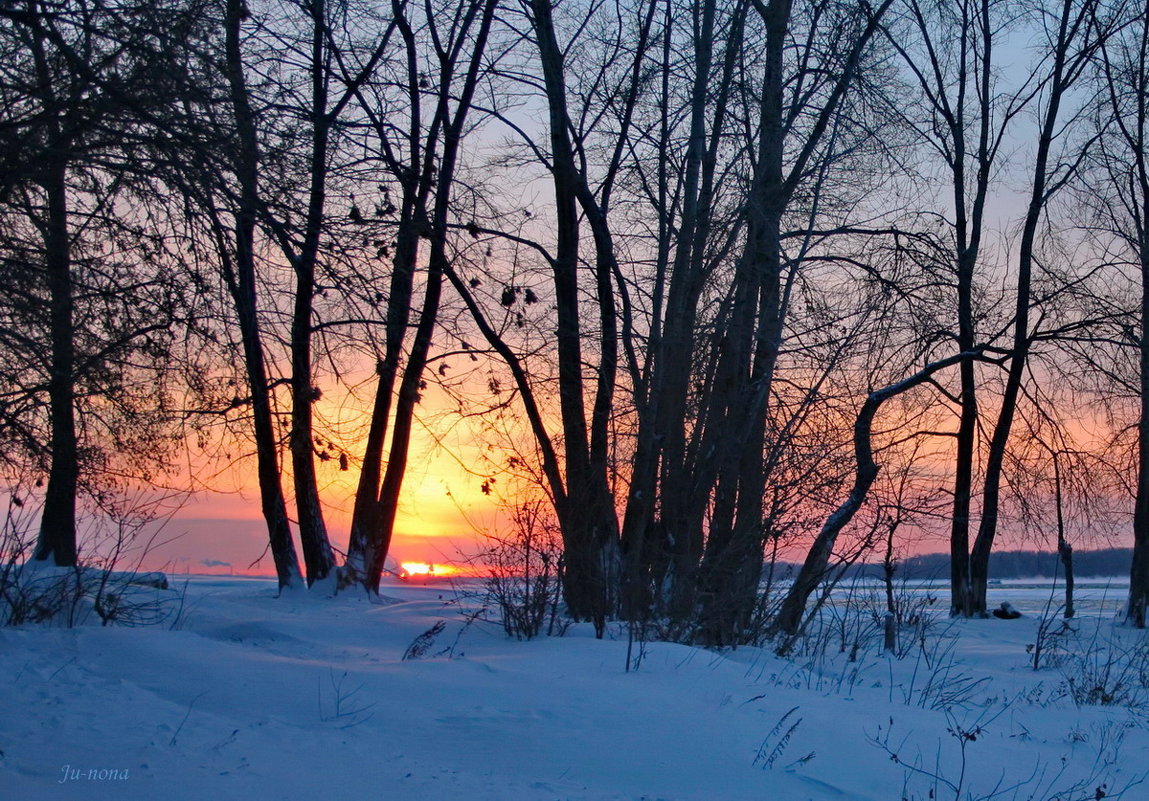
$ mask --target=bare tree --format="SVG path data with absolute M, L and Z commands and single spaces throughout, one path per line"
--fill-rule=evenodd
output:
M 620 172 L 641 87 L 643 70 L 651 44 L 656 3 L 640 3 L 634 10 L 634 41 L 615 40 L 606 54 L 625 53 L 626 81 L 613 100 L 617 107 L 617 130 L 596 188 L 592 188 L 587 152 L 592 131 L 576 124 L 569 108 L 563 49 L 560 45 L 549 0 L 533 0 L 526 9 L 533 28 L 549 112 L 550 164 L 558 225 L 554 256 L 550 260 L 557 311 L 559 395 L 566 479 L 560 516 L 566 549 L 565 596 L 572 614 L 593 620 L 600 637 L 606 617 L 615 612 L 620 569 L 618 526 L 609 477 L 608 441 L 619 362 L 619 339 L 616 294 L 624 292 L 609 218 L 613 191 Z M 590 416 L 587 420 L 583 368 L 583 331 L 579 306 L 579 210 L 591 231 L 594 247 L 593 274 L 598 320 L 595 340 L 600 351 Z M 591 108 L 582 108 L 582 118 L 590 117 Z M 588 100 L 603 100 L 593 95 Z
M 1098 2 L 1076 3 L 1064 0 L 1056 10 L 1039 9 L 1039 20 L 1047 40 L 1049 67 L 1041 86 L 1038 138 L 1034 156 L 1029 199 L 1019 241 L 1012 343 L 1007 375 L 999 411 L 988 448 L 982 496 L 982 518 L 970 556 L 970 576 L 973 598 L 970 614 L 986 615 L 986 592 L 990 555 L 998 527 L 1002 473 L 1034 332 L 1030 328 L 1034 266 L 1037 256 L 1037 235 L 1042 218 L 1051 200 L 1077 172 L 1087 149 L 1078 142 L 1071 146 L 1078 152 L 1059 156 L 1054 152 L 1067 128 L 1067 115 L 1080 116 L 1081 112 L 1068 107 L 1071 92 L 1085 74 L 1098 50 L 1117 24 L 1118 16 L 1112 15 Z
M 986 208 L 998 159 L 1012 122 L 1026 108 L 1033 91 L 1028 79 L 1011 91 L 1001 89 L 997 60 L 999 41 L 1009 34 L 1013 5 L 992 0 L 966 0 L 952 4 L 924 4 L 911 0 L 905 4 L 903 25 L 885 29 L 893 47 L 899 51 L 921 92 L 924 117 L 907 116 L 907 124 L 919 132 L 932 157 L 941 160 L 948 174 L 953 220 L 947 220 L 948 258 L 952 265 L 956 304 L 956 344 L 958 351 L 971 353 L 978 335 L 976 324 L 979 314 L 974 301 L 986 230 Z M 959 420 L 954 442 L 955 466 L 950 541 L 951 563 L 951 614 L 967 616 L 973 613 L 973 597 L 969 573 L 970 525 L 979 414 L 975 361 L 970 357 L 960 365 Z M 908 38 L 901 35 L 907 28 L 915 34 Z
M 668 3 L 662 29 L 658 68 L 663 76 L 657 91 L 658 114 L 642 132 L 657 145 L 649 161 L 656 166 L 652 174 L 638 164 L 657 223 L 654 278 L 649 301 L 649 323 L 641 364 L 631 368 L 638 428 L 621 535 L 625 555 L 627 612 L 631 617 L 675 611 L 690 614 L 696 570 L 702 553 L 701 520 L 697 526 L 685 515 L 690 481 L 688 420 L 692 406 L 691 380 L 697 357 L 700 309 L 709 279 L 726 258 L 745 225 L 724 207 L 723 196 L 736 182 L 721 183 L 731 166 L 719 156 L 734 123 L 732 112 L 750 4 L 694 3 L 683 17 L 690 26 L 680 33 Z M 693 66 L 693 72 L 679 78 L 674 71 L 680 61 Z M 684 54 L 676 51 L 678 39 L 685 41 Z M 680 149 L 686 153 L 680 162 L 671 156 Z M 629 339 L 634 335 L 624 326 L 623 335 Z
M 328 199 L 341 173 L 337 159 L 348 160 L 347 112 L 364 84 L 374 79 L 380 61 L 388 51 L 396 25 L 388 24 L 362 57 L 362 63 L 352 65 L 354 43 L 341 36 L 349 11 L 346 1 L 302 0 L 287 7 L 292 12 L 275 26 L 278 30 L 268 45 L 286 51 L 297 49 L 307 56 L 294 68 L 303 71 L 303 87 L 297 93 L 282 85 L 276 88 L 282 96 L 277 105 L 288 108 L 304 122 L 294 136 L 300 138 L 299 183 L 306 188 L 294 204 L 294 174 L 289 167 L 261 197 L 259 225 L 277 242 L 295 276 L 289 342 L 290 357 L 291 423 L 289 443 L 298 527 L 309 586 L 333 576 L 335 563 L 327 532 L 316 476 L 314 405 L 320 396 L 312 351 L 317 318 L 315 307 L 324 241 L 334 239 L 339 247 L 360 234 L 361 220 L 352 219 L 349 226 L 334 226 Z M 283 132 L 271 131 L 265 138 L 285 137 Z M 352 201 L 353 219 L 360 212 Z
M 765 444 L 765 418 L 787 318 L 787 305 L 798 261 L 783 248 L 783 224 L 800 190 L 811 191 L 832 161 L 843 108 L 882 19 L 891 2 L 798 19 L 789 3 L 754 4 L 763 27 L 762 87 L 754 112 L 753 173 L 746 198 L 746 243 L 735 262 L 727 339 L 718 357 L 696 473 L 695 484 L 715 488 L 703 569 L 722 574 L 719 583 L 704 574 L 700 580 L 709 586 L 700 624 L 708 639 L 723 643 L 737 640 L 754 606 L 760 574 L 762 547 L 762 502 L 766 479 L 762 460 Z M 828 59 L 816 70 L 808 59 L 786 64 L 792 37 L 799 36 L 808 48 L 807 57 Z M 697 492 L 689 496 L 694 506 L 683 519 L 695 521 L 710 502 Z M 822 52 L 819 35 L 835 43 L 828 52 Z M 791 95 L 798 84 L 804 89 Z
M 984 349 L 979 348 L 968 354 L 962 353 L 929 363 L 912 375 L 900 381 L 869 393 L 858 414 L 854 429 L 854 441 L 856 472 L 853 485 L 847 497 L 827 519 L 809 551 L 801 569 L 786 597 L 773 625 L 776 631 L 784 636 L 779 647 L 780 652 L 787 652 L 805 625 L 807 599 L 825 575 L 832 550 L 839 535 L 861 508 L 881 466 L 874 460 L 872 437 L 875 417 L 884 403 L 929 381 L 937 373 L 971 358 L 980 358 Z
M 385 353 L 378 366 L 379 378 L 357 494 L 343 584 L 358 583 L 376 593 L 392 535 L 408 455 L 411 429 L 438 318 L 444 276 L 449 266 L 447 249 L 453 188 L 463 140 L 477 87 L 486 67 L 487 47 L 499 0 L 465 2 L 452 9 L 437 9 L 428 5 L 417 29 L 411 6 L 402 0 L 392 2 L 392 14 L 402 42 L 403 62 L 402 84 L 407 108 L 401 113 L 408 126 L 395 143 L 391 120 L 360 91 L 361 107 L 377 137 L 383 161 L 402 193 L 390 296 L 387 309 Z M 416 319 L 416 328 L 401 378 L 399 367 L 410 314 L 421 237 L 430 241 L 422 305 Z M 394 393 L 395 406 L 386 471 L 381 467 Z M 437 66 L 437 72 L 423 71 L 424 47 Z M 424 103 L 432 105 L 425 117 Z
M 543 158 L 552 174 L 559 225 L 555 252 L 543 254 L 553 273 L 558 314 L 559 386 L 567 475 L 563 485 L 557 463 L 547 467 L 557 504 L 577 496 L 580 453 L 591 453 L 595 484 L 603 486 L 605 471 L 595 457 L 616 363 L 613 339 L 617 335 L 634 399 L 635 439 L 621 541 L 625 565 L 624 604 L 629 615 L 667 614 L 694 625 L 697 599 L 704 597 L 710 622 L 694 630 L 720 643 L 739 639 L 755 607 L 763 544 L 767 409 L 798 257 L 782 253 L 783 235 L 797 239 L 799 252 L 812 247 L 813 238 L 782 231 L 787 214 L 808 225 L 807 194 L 816 195 L 841 133 L 840 112 L 884 10 L 848 9 L 791 19 L 789 4 L 758 8 L 753 58 L 744 37 L 754 8 L 743 3 L 692 5 L 684 31 L 667 15 L 658 29 L 650 6 L 626 9 L 638 30 L 624 62 L 633 69 L 614 99 L 621 110 L 651 102 L 657 113 L 647 116 L 618 111 L 613 132 L 594 139 L 577 121 L 602 118 L 595 106 L 572 108 L 559 76 L 573 73 L 562 56 L 586 51 L 556 42 L 549 6 L 530 4 L 530 20 L 540 47 L 542 79 L 551 116 L 550 149 Z M 649 205 L 658 234 L 651 247 L 654 280 L 643 286 L 641 271 L 631 283 L 616 278 L 618 231 L 606 214 L 619 156 L 626 156 L 626 189 Z M 594 338 L 579 339 L 577 261 L 580 212 L 594 240 L 593 286 L 600 326 Z M 582 346 L 593 340 L 600 351 L 594 402 L 584 399 Z M 676 46 L 690 53 L 697 71 L 675 74 Z M 525 401 L 531 385 L 517 356 L 510 365 Z M 588 178 L 589 152 L 607 153 L 593 185 Z M 757 70 L 763 85 L 739 95 L 747 69 Z M 783 66 L 788 46 L 810 48 L 806 58 Z M 571 31 L 592 30 L 591 16 L 575 15 L 569 20 Z M 643 297 L 645 318 L 636 324 L 628 294 Z M 654 30 L 663 49 L 643 51 L 646 30 Z M 531 428 L 545 430 L 536 398 Z M 548 436 L 542 448 L 545 462 L 558 452 Z M 680 134 L 686 157 L 673 158 Z M 589 592 L 599 594 L 598 579 L 591 572 Z M 751 181 L 736 179 L 740 167 L 751 172 Z M 638 79 L 661 69 L 659 82 Z M 567 576 L 569 588 L 581 571 L 572 567 Z M 487 337 L 501 354 L 512 349 Z M 609 566 L 597 542 L 595 559 Z M 651 145 L 650 162 L 637 156 Z M 621 303 L 610 306 L 612 288 Z M 636 138 L 625 142 L 629 125 Z
M 1100 136 L 1096 165 L 1088 188 L 1095 198 L 1089 204 L 1099 211 L 1101 229 L 1117 250 L 1116 256 L 1129 264 L 1135 283 L 1140 285 L 1139 303 L 1123 344 L 1134 346 L 1138 355 L 1134 393 L 1138 400 L 1134 508 L 1133 521 L 1134 547 L 1129 596 L 1125 612 L 1127 622 L 1144 629 L 1149 605 L 1149 161 L 1149 137 L 1146 127 L 1149 116 L 1149 5 L 1140 5 L 1130 25 L 1102 45 L 1097 69 L 1101 92 L 1099 119 Z
M 0 257 L 6 285 L 0 296 L 0 339 L 5 385 L 0 397 L 0 440 L 12 467 L 25 459 L 48 475 L 35 558 L 71 566 L 77 561 L 77 505 L 81 493 L 97 501 L 128 479 L 144 480 L 158 471 L 171 440 L 165 431 L 170 371 L 164 366 L 172 338 L 168 331 L 179 311 L 178 260 L 162 228 L 149 227 L 147 219 L 164 214 L 146 165 L 138 162 L 139 151 L 154 133 L 148 114 L 166 104 L 164 75 L 177 70 L 163 50 L 149 45 L 187 28 L 186 8 L 166 2 L 147 9 L 110 9 L 95 3 L 47 4 L 30 0 L 0 8 L 5 63 L 0 75 L 0 128 L 3 132 L 2 178 L 0 182 Z M 171 29 L 156 34 L 154 24 L 161 20 Z
M 261 507 L 268 528 L 271 551 L 281 589 L 302 586 L 303 580 L 290 529 L 286 504 L 282 488 L 269 380 L 258 315 L 256 251 L 256 236 L 261 204 L 259 182 L 261 159 L 256 118 L 246 76 L 242 27 L 251 14 L 243 0 L 227 0 L 224 19 L 224 49 L 222 67 L 227 86 L 236 144 L 230 155 L 230 167 L 236 184 L 234 209 L 233 252 L 221 247 L 219 252 L 226 282 L 235 306 L 251 403 Z

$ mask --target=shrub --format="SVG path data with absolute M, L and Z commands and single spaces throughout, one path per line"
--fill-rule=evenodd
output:
M 483 581 L 487 604 L 497 609 L 506 635 L 522 640 L 532 639 L 546 630 L 548 635 L 562 632 L 562 627 L 558 619 L 563 565 L 561 542 L 557 527 L 545 517 L 543 502 L 532 502 L 515 507 L 513 518 L 514 530 L 508 537 L 488 536 L 489 546 L 478 558 L 488 572 Z

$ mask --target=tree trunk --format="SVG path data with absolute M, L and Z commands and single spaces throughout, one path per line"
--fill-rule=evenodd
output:
M 75 344 L 74 307 L 69 240 L 65 154 L 61 152 L 50 156 L 43 185 L 47 199 L 48 215 L 44 228 L 45 262 L 49 293 L 51 350 L 49 386 L 51 436 L 50 441 L 50 468 L 40 529 L 34 555 L 35 560 L 46 561 L 51 558 L 57 566 L 73 566 L 77 565 L 76 510 L 78 483 L 78 448 L 75 418 Z M 58 141 L 53 144 L 58 150 L 67 146 L 64 142 Z M 60 134 L 57 128 L 53 133 L 58 138 Z
M 443 281 L 449 265 L 446 249 L 451 193 L 462 136 L 482 65 L 487 40 L 498 0 L 484 0 L 471 6 L 472 12 L 482 11 L 466 74 L 453 117 L 448 112 L 448 93 L 456 65 L 453 60 L 442 59 L 439 75 L 440 92 L 436 117 L 443 130 L 443 150 L 438 170 L 428 176 L 428 184 L 436 187 L 433 216 L 422 233 L 431 240 L 425 295 L 411 351 L 400 382 L 387 467 L 380 489 L 376 510 L 369 514 L 366 521 L 376 527 L 368 532 L 363 585 L 372 593 L 377 593 L 394 530 L 401 488 L 406 466 L 415 407 L 425 386 L 422 376 L 426 365 L 438 316 Z M 467 14 L 467 25 L 474 21 L 475 13 Z M 426 166 L 429 171 L 432 165 L 428 159 Z
M 1116 73 L 1131 78 L 1134 99 L 1133 126 L 1122 126 L 1123 135 L 1133 154 L 1131 169 L 1133 173 L 1128 183 L 1137 201 L 1130 206 L 1140 208 L 1134 237 L 1140 269 L 1141 295 L 1140 299 L 1139 378 L 1140 403 L 1137 434 L 1138 469 L 1133 522 L 1134 545 L 1130 574 L 1130 590 L 1125 612 L 1125 620 L 1138 628 L 1145 628 L 1149 604 L 1149 215 L 1149 155 L 1147 151 L 1149 136 L 1146 129 L 1149 112 L 1149 1 L 1143 7 L 1138 26 L 1133 69 Z M 1125 92 L 1111 89 L 1114 100 Z
M 226 69 L 237 130 L 237 152 L 235 156 L 235 171 L 240 190 L 239 208 L 236 213 L 235 240 L 235 274 L 229 282 L 236 308 L 241 336 L 244 360 L 252 401 L 253 426 L 262 512 L 268 528 L 270 545 L 280 589 L 301 586 L 302 578 L 291 533 L 282 489 L 269 387 L 258 321 L 255 270 L 254 236 L 258 203 L 258 147 L 253 115 L 244 78 L 239 28 L 248 14 L 243 0 L 228 0 L 226 12 Z
M 972 209 L 966 203 L 966 104 L 969 93 L 963 80 L 960 90 L 957 119 L 951 119 L 955 155 L 952 163 L 958 248 L 957 257 L 958 348 L 967 353 L 975 347 L 976 333 L 974 317 L 973 286 L 984 229 L 984 218 L 994 150 L 991 128 L 993 123 L 994 25 L 990 18 L 990 0 L 980 0 L 975 20 L 964 14 L 961 34 L 963 75 L 971 59 L 977 88 L 978 139 L 974 156 L 977 167 Z M 956 448 L 954 491 L 951 524 L 951 615 L 968 617 L 976 613 L 970 570 L 970 533 L 973 475 L 979 416 L 975 367 L 972 360 L 965 360 L 960 367 L 960 414 Z M 980 38 L 980 48 L 973 41 Z
M 593 621 L 598 637 L 603 635 L 606 618 L 615 612 L 613 577 L 617 572 L 617 522 L 607 481 L 607 423 L 617 364 L 617 347 L 610 270 L 614 258 L 606 223 L 577 168 L 570 136 L 562 53 L 555 35 L 550 0 L 532 0 L 531 9 L 548 102 L 550 139 L 557 224 L 557 242 L 552 268 L 557 315 L 559 402 L 564 439 L 569 517 L 563 529 L 565 557 L 564 594 L 571 616 Z M 603 348 L 598 386 L 592 406 L 592 425 L 588 436 L 584 394 L 581 323 L 578 298 L 579 202 L 591 216 L 598 257 L 597 281 L 600 306 L 600 344 Z
M 703 462 L 695 468 L 697 489 L 693 501 L 700 511 L 709 500 L 710 486 L 715 487 L 713 520 L 698 581 L 701 605 L 698 623 L 705 642 L 737 641 L 752 615 L 761 567 L 762 535 L 763 459 L 766 409 L 781 337 L 781 219 L 792 192 L 782 176 L 786 129 L 783 119 L 784 56 L 791 13 L 790 2 L 776 2 L 762 13 L 766 36 L 762 95 L 759 101 L 756 170 L 746 204 L 747 228 L 745 249 L 735 269 L 731 315 L 710 396 L 711 419 L 704 431 Z
M 360 474 L 356 489 L 347 557 L 338 580 L 341 588 L 356 584 L 368 586 L 367 577 L 383 535 L 379 500 L 383 475 L 383 461 L 395 386 L 399 376 L 403 347 L 410 321 L 419 248 L 420 233 L 429 227 L 427 208 L 435 177 L 433 164 L 443 123 L 444 105 L 438 104 L 424 144 L 422 99 L 416 38 L 400 3 L 393 3 L 396 24 L 405 43 L 408 74 L 406 87 L 410 119 L 405 145 L 409 151 L 408 162 L 392 166 L 401 191 L 398 225 L 384 324 L 385 336 L 383 356 L 376 365 L 377 381 Z M 373 119 L 380 140 L 390 135 L 383 119 Z
M 40 527 L 33 557 L 39 561 L 53 560 L 56 565 L 71 567 L 77 564 L 76 510 L 79 474 L 75 403 L 75 310 L 70 241 L 67 178 L 71 144 L 62 126 L 63 109 L 59 107 L 50 61 L 44 46 L 46 37 L 37 3 L 29 3 L 32 58 L 46 118 L 48 141 L 40 183 L 45 195 L 48 216 L 41 227 L 48 295 L 50 349 L 48 391 L 50 407 L 50 466 Z
M 1086 6 L 1075 11 L 1071 0 L 1063 0 L 1059 34 L 1054 43 L 1054 61 L 1049 86 L 1048 104 L 1044 112 L 1035 160 L 1032 188 L 1019 246 L 1017 289 L 1012 347 L 1007 378 L 1000 409 L 988 452 L 983 489 L 982 518 L 970 558 L 970 577 L 973 596 L 971 614 L 982 616 L 987 614 L 986 596 L 990 555 L 998 526 L 1001 481 L 1005 457 L 1029 353 L 1029 309 L 1037 227 L 1050 198 L 1047 189 L 1049 174 L 1048 165 L 1053 141 L 1057 133 L 1061 100 L 1072 84 L 1073 69 L 1067 69 L 1070 47 L 1075 44 L 1081 46 L 1081 53 L 1088 52 L 1084 43 L 1074 41 L 1076 37 L 1087 35 L 1074 22 L 1074 13 L 1080 14 L 1079 21 L 1089 15 Z
M 1149 238 L 1142 236 L 1141 269 L 1141 283 L 1139 365 L 1140 405 L 1137 435 L 1138 469 L 1133 522 L 1134 544 L 1130 575 L 1130 590 L 1124 618 L 1138 628 L 1145 628 L 1149 609 Z M 1145 210 L 1149 212 L 1149 193 L 1145 200 Z
M 1064 569 L 1065 581 L 1065 599 L 1063 615 L 1066 620 L 1074 617 L 1074 582 L 1073 549 L 1066 537 L 1063 510 L 1062 488 L 1060 470 L 1056 452 L 1053 454 L 1055 481 L 1055 498 L 1058 540 L 1058 553 Z
M 923 5 L 913 0 L 908 6 L 925 51 L 916 58 L 897 39 L 892 40 L 917 75 L 932 121 L 930 128 L 939 152 L 945 154 L 954 205 L 954 262 L 956 282 L 958 350 L 971 351 L 976 341 L 973 290 L 984 226 L 984 213 L 996 144 L 995 120 L 994 47 L 999 28 L 992 16 L 991 0 L 968 0 L 947 6 Z M 951 614 L 957 616 L 972 615 L 973 597 L 970 581 L 970 526 L 978 416 L 976 373 L 972 361 L 967 361 L 960 366 L 959 422 L 955 445 L 955 468 L 950 532 Z M 975 167 L 971 192 L 968 185 L 971 165 Z M 972 126 L 976 126 L 976 141 L 971 142 Z
M 295 258 L 296 289 L 291 333 L 292 387 L 291 435 L 290 446 L 298 523 L 308 585 L 327 579 L 334 567 L 334 556 L 329 541 L 318 490 L 314 459 L 313 404 L 319 398 L 312 381 L 312 323 L 315 276 L 324 212 L 328 153 L 327 82 L 324 62 L 326 25 L 324 0 L 312 0 L 310 7 L 313 25 L 311 66 L 312 78 L 312 144 L 308 209 L 302 248 Z
M 360 474 L 355 495 L 347 558 L 340 577 L 341 588 L 364 582 L 370 565 L 374 560 L 372 553 L 382 525 L 379 501 L 383 470 L 382 464 L 390 416 L 391 404 L 402 356 L 402 347 L 409 323 L 418 249 L 417 221 L 425 220 L 424 206 L 425 198 L 417 197 L 417 192 L 405 190 L 396 244 L 385 322 L 384 355 L 375 368 L 378 377 Z
M 870 393 L 863 404 L 855 423 L 853 440 L 856 464 L 855 479 L 848 497 L 827 519 L 812 545 L 802 566 L 789 591 L 773 624 L 773 633 L 784 635 L 778 650 L 781 654 L 787 652 L 801 633 L 805 624 L 805 612 L 808 599 L 826 574 L 832 550 L 838 536 L 862 506 L 879 470 L 879 465 L 874 462 L 871 435 L 874 418 L 884 402 L 926 382 L 936 373 L 965 359 L 975 358 L 980 354 L 976 352 L 963 353 L 929 364 L 917 373 L 897 383 Z
M 973 470 L 977 430 L 978 414 L 975 369 L 972 359 L 960 364 L 961 400 L 959 427 L 957 434 L 955 471 L 950 540 L 951 568 L 951 615 L 967 617 L 974 613 L 973 595 L 970 572 L 969 539 Z M 972 310 L 972 274 L 976 255 L 963 253 L 959 263 L 958 287 L 959 303 L 959 347 L 964 352 L 972 350 L 975 340 Z
M 734 84 L 748 3 L 738 1 L 732 10 L 721 67 L 713 70 L 719 3 L 709 0 L 691 6 L 690 34 L 694 55 L 688 142 L 682 171 L 679 220 L 674 221 L 666 200 L 666 185 L 672 181 L 666 161 L 660 162 L 660 267 L 653 298 L 656 314 L 648 346 L 649 377 L 645 396 L 636 399 L 640 407 L 638 443 L 631 470 L 631 493 L 627 500 L 622 537 L 630 562 L 628 580 L 641 588 L 646 604 L 641 614 L 666 614 L 682 619 L 692 611 L 697 569 L 703 553 L 702 521 L 691 498 L 700 492 L 689 447 L 690 424 L 689 397 L 697 343 L 697 321 L 700 298 L 713 265 L 708 254 L 714 212 L 717 153 L 727 127 L 729 101 Z M 663 69 L 668 73 L 672 68 L 669 35 L 663 42 Z M 663 78 L 663 114 L 669 96 L 668 77 Z M 665 142 L 670 126 L 664 115 L 661 129 Z M 668 5 L 666 24 L 668 31 L 672 22 Z M 697 437 L 702 426 L 696 423 L 694 433 Z
M 887 612 L 887 617 L 894 616 L 896 622 L 901 623 L 895 598 L 894 587 L 894 579 L 897 569 L 897 561 L 894 554 L 894 536 L 897 529 L 897 524 L 892 522 L 887 526 L 886 547 L 882 563 L 883 571 L 883 582 L 886 596 Z
M 378 509 L 374 523 L 378 527 L 370 545 L 365 584 L 368 590 L 377 595 L 386 558 L 393 534 L 402 483 L 407 463 L 414 412 L 425 384 L 422 378 L 437 322 L 443 278 L 443 263 L 445 259 L 442 242 L 436 241 L 432 246 L 424 300 L 414 341 L 398 392 L 389 457 L 378 500 Z
M 890 2 L 865 10 L 866 24 L 849 46 L 846 63 L 822 106 L 816 108 L 816 120 L 797 148 L 788 171 L 784 172 L 789 130 L 786 105 L 784 63 L 791 23 L 791 2 L 756 3 L 765 29 L 763 89 L 758 104 L 756 169 L 746 206 L 747 226 L 746 248 L 735 270 L 730 320 L 719 360 L 711 403 L 714 421 L 705 431 L 714 438 L 701 449 L 706 456 L 696 471 L 695 482 L 702 488 L 716 487 L 710 531 L 700 584 L 705 590 L 698 624 L 705 636 L 732 643 L 745 639 L 756 602 L 764 541 L 762 521 L 766 474 L 762 462 L 765 450 L 766 415 L 783 337 L 788 294 L 783 284 L 782 220 L 799 185 L 807 183 L 806 166 L 823 140 L 852 82 L 863 54 Z M 710 501 L 699 492 L 694 499 L 698 504 Z

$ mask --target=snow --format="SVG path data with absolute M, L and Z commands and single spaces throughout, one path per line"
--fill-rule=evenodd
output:
M 0 630 L 0 799 L 301 799 L 305 798 L 482 799 L 502 801 L 875 800 L 943 798 L 1093 799 L 1104 782 L 1106 797 L 1149 798 L 1144 755 L 1149 747 L 1149 660 L 1144 633 L 1115 626 L 1102 600 L 1120 598 L 1120 587 L 1084 588 L 1076 633 L 1059 637 L 1061 666 L 1034 671 L 1025 646 L 1034 643 L 1049 584 L 993 588 L 990 603 L 1008 600 L 1026 614 L 1020 620 L 933 621 L 923 646 L 904 642 L 902 659 L 881 655 L 879 630 L 851 663 L 831 628 L 822 649 L 809 640 L 785 660 L 760 647 L 718 652 L 668 643 L 646 643 L 639 669 L 626 672 L 627 638 L 595 640 L 587 626 L 575 626 L 564 636 L 521 642 L 506 638 L 497 623 L 467 621 L 465 605 L 447 583 L 387 583 L 383 603 L 350 594 L 331 599 L 301 592 L 278 598 L 272 580 L 195 576 L 168 589 L 140 588 L 183 614 L 162 626 L 24 626 Z M 1103 669 L 1108 653 L 1120 656 L 1128 704 L 1106 706 L 1074 703 L 1069 678 L 1082 687 L 1082 671 Z M 402 660 L 408 645 L 442 619 L 447 624 L 422 658 Z

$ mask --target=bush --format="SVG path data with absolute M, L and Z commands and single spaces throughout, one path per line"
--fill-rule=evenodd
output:
M 487 574 L 483 580 L 486 604 L 498 610 L 503 628 L 507 635 L 522 640 L 528 640 L 540 635 L 545 630 L 548 635 L 562 633 L 563 627 L 558 619 L 563 565 L 561 541 L 556 525 L 544 517 L 544 506 L 541 501 L 519 505 L 513 515 L 514 531 L 507 537 L 489 536 L 489 546 L 476 560 L 485 566 Z
M 107 538 L 111 545 L 104 555 L 95 555 L 91 564 L 65 568 L 31 559 L 35 538 L 32 532 L 36 512 L 28 508 L 16 492 L 10 490 L 8 507 L 0 532 L 0 626 L 16 626 L 28 624 L 53 624 L 71 627 L 84 624 L 94 615 L 105 625 L 157 625 L 179 616 L 182 610 L 182 594 L 169 593 L 166 577 L 161 573 L 143 573 L 116 570 L 116 563 L 135 531 L 122 520 L 118 521 L 112 536 Z
M 1149 642 L 1141 632 L 1130 642 L 1125 642 L 1120 631 L 1103 632 L 1099 624 L 1091 638 L 1067 655 L 1061 666 L 1070 695 L 1078 706 L 1123 706 L 1135 709 L 1144 706 L 1149 692 Z

